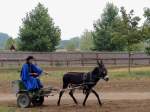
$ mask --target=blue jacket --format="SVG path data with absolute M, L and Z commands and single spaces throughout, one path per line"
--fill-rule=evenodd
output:
M 31 90 L 38 89 L 42 88 L 43 86 L 38 78 L 34 77 L 29 74 L 32 73 L 36 73 L 39 75 L 36 77 L 38 77 L 42 74 L 43 70 L 37 66 L 33 64 L 29 64 L 25 63 L 22 67 L 21 73 L 20 77 L 21 75 L 21 80 L 22 80 L 27 90 Z

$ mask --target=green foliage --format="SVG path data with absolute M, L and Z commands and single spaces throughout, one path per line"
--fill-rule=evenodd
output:
M 12 45 L 15 46 L 16 46 L 16 43 L 14 39 L 13 38 L 9 38 L 6 43 L 5 45 L 5 49 L 8 50 L 10 49 Z
M 105 8 L 102 15 L 101 14 L 101 19 L 97 20 L 97 21 L 94 25 L 93 40 L 94 38 L 94 48 L 95 50 L 104 51 L 126 51 L 126 50 L 130 52 L 131 51 L 139 51 L 143 50 L 144 46 L 142 43 L 144 43 L 145 39 L 150 37 L 150 9 L 145 9 L 145 13 L 144 15 L 147 19 L 145 23 L 144 27 L 139 27 L 140 17 L 134 15 L 134 10 L 131 10 L 128 14 L 123 6 L 122 8 L 121 6 L 120 13 L 121 11 L 121 16 L 118 15 L 119 9 L 111 3 L 108 3 Z
M 132 51 L 144 51 L 145 49 L 145 43 L 144 42 L 140 42 L 140 43 L 132 45 Z M 127 49 L 126 48 L 126 50 L 127 50 Z
M 121 11 L 121 16 L 122 20 L 120 21 L 120 25 L 117 27 L 115 28 L 118 29 L 114 32 L 113 32 L 112 36 L 114 37 L 112 37 L 113 41 L 117 43 L 122 41 L 123 46 L 127 46 L 124 48 L 127 49 L 128 52 L 135 50 L 134 47 L 135 49 L 136 44 L 138 44 L 143 41 L 143 37 L 141 28 L 138 27 L 138 26 L 140 19 L 138 16 L 134 16 L 134 11 L 132 10 L 128 13 L 130 14 L 127 14 L 125 8 L 123 7 L 121 7 L 120 13 Z
M 74 37 L 69 40 L 61 40 L 58 46 L 57 45 L 57 50 L 62 49 L 67 49 L 67 48 L 72 46 L 73 47 L 76 49 L 79 49 L 80 43 L 80 38 L 78 37 Z
M 120 44 L 116 43 L 115 44 L 112 40 L 112 34 L 114 31 L 117 25 L 119 25 L 120 20 L 121 21 L 118 15 L 119 9 L 111 3 L 107 3 L 107 4 L 102 15 L 101 14 L 101 19 L 98 19 L 96 23 L 94 25 L 94 31 L 93 35 L 94 45 L 94 49 L 100 51 L 118 51 L 123 49 L 123 47 L 121 43 Z
M 79 37 L 75 37 L 70 39 L 70 43 L 74 43 L 76 49 L 79 49 L 80 45 L 80 38 Z
M 144 11 L 144 16 L 146 19 L 143 26 L 143 33 L 144 31 L 143 36 L 145 37 L 146 43 L 146 47 L 145 52 L 150 55 L 150 8 L 145 8 Z
M 62 40 L 59 42 L 59 46 L 58 44 L 57 49 L 65 49 L 66 46 L 70 40 Z
M 10 37 L 9 38 L 8 34 L 4 33 L 0 33 L 0 49 L 4 49 L 5 47 L 5 45 L 7 41 Z
M 26 17 L 23 20 L 23 24 L 20 28 L 20 31 L 19 36 L 20 42 L 19 46 L 20 50 L 27 51 L 54 51 L 56 46 L 57 46 L 60 40 L 60 31 L 59 27 L 55 26 L 53 20 L 48 14 L 48 9 L 44 7 L 40 2 L 31 12 L 27 13 Z
M 84 51 L 91 51 L 92 50 L 94 45 L 93 44 L 93 37 L 92 32 L 91 32 L 87 30 L 85 30 L 85 31 L 81 37 L 80 44 L 80 49 Z
M 146 19 L 145 23 L 146 21 L 146 23 L 150 23 L 150 8 L 144 8 L 144 16 Z
M 65 47 L 67 51 L 75 51 L 76 49 L 75 43 L 74 42 L 70 42 L 65 46 L 67 47 Z

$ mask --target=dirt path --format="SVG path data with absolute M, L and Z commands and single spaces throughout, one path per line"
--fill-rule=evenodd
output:
M 62 96 L 61 106 L 57 106 L 58 95 L 48 97 L 45 101 L 43 106 L 37 107 L 33 107 L 25 109 L 18 108 L 16 104 L 16 98 L 14 94 L 8 94 L 0 93 L 0 106 L 9 110 L 5 112 L 85 112 L 83 111 L 90 112 L 150 112 L 150 105 L 149 107 L 150 101 L 150 92 L 104 92 L 99 94 L 102 100 L 103 106 L 101 107 L 98 105 L 96 97 L 92 94 L 89 96 L 86 107 L 83 107 L 82 104 L 85 95 L 84 95 L 80 93 L 75 93 L 75 98 L 76 96 L 78 103 L 79 101 L 79 105 L 75 105 L 74 103 L 68 94 L 64 94 L 63 98 Z
M 103 93 L 99 93 L 101 99 L 106 100 L 145 100 L 150 99 L 150 92 L 101 92 Z M 1 103 L 3 101 L 11 101 L 16 100 L 16 96 L 13 94 L 7 94 L 1 93 L 0 95 L 0 99 Z M 84 99 L 85 95 L 84 95 L 81 93 L 76 93 L 74 94 L 77 99 L 80 100 Z M 54 96 L 49 96 L 49 97 L 45 99 L 47 100 L 57 100 L 58 98 L 58 94 Z M 62 100 L 64 99 L 68 100 L 71 99 L 69 95 L 66 93 L 65 93 L 62 98 Z M 89 98 L 90 100 L 94 100 L 97 98 L 92 94 L 90 94 Z

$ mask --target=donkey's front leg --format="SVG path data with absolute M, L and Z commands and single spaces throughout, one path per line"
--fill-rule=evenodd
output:
M 98 100 L 100 106 L 102 106 L 101 100 L 100 100 L 99 96 L 96 91 L 92 89 L 91 91 L 94 93 Z
M 83 104 L 84 107 L 86 102 L 86 101 L 91 91 L 89 90 L 87 90 L 85 98 Z

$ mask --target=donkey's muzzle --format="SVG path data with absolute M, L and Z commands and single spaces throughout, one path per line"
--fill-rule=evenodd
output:
M 105 76 L 104 79 L 105 81 L 109 81 L 109 77 L 107 76 Z

